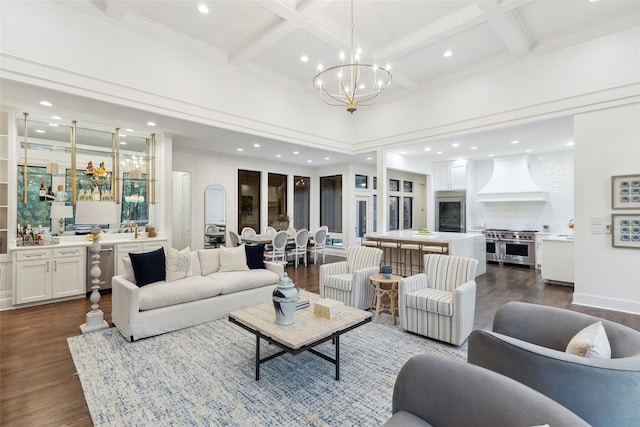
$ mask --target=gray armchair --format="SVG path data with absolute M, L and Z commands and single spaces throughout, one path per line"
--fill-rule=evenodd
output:
M 397 377 L 393 393 L 392 409 L 393 415 L 383 426 L 388 427 L 431 426 L 443 427 L 524 426 L 528 427 L 548 424 L 554 427 L 573 427 L 588 426 L 588 424 L 570 411 L 547 397 L 509 378 L 473 365 L 436 356 L 423 354 L 414 356 L 406 362 Z
M 514 379 L 548 396 L 569 409 L 594 426 L 625 426 L 638 425 L 640 418 L 640 332 L 616 323 L 573 311 L 553 307 L 515 302 L 506 304 L 498 310 L 494 318 L 493 331 L 474 330 L 469 339 L 468 350 L 469 362 L 489 369 Z M 586 358 L 565 353 L 566 346 L 575 334 L 597 321 L 602 321 L 611 347 L 611 359 L 600 359 Z

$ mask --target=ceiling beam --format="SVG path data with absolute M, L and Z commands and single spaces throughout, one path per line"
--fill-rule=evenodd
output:
M 474 3 L 456 11 L 423 27 L 419 28 L 404 36 L 384 45 L 375 51 L 375 58 L 385 58 L 390 61 L 401 57 L 465 30 L 482 22 L 486 19 L 481 11 Z
M 527 35 L 518 21 L 515 15 L 510 11 L 501 11 L 498 1 L 483 1 L 475 3 L 482 12 L 494 32 L 511 53 L 517 56 L 524 56 L 531 52 L 531 43 Z
M 229 59 L 230 63 L 237 66 L 241 65 L 288 35 L 297 29 L 302 27 L 309 23 L 311 17 L 320 12 L 332 3 L 328 1 L 315 0 L 305 3 L 304 9 L 297 11 L 293 10 L 290 6 L 278 0 L 279 1 L 257 2 L 283 20 L 273 26 L 250 42 L 244 45 L 235 52 L 229 54 Z

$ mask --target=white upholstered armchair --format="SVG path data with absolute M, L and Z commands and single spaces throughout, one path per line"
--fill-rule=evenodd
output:
M 408 277 L 400 280 L 398 290 L 398 305 L 401 328 L 418 334 L 456 345 L 460 345 L 467 339 L 473 328 L 475 313 L 475 303 L 476 289 L 475 276 L 478 260 L 465 257 L 432 254 L 424 256 L 424 273 Z
M 381 249 L 359 246 L 350 246 L 347 251 L 347 261 L 320 265 L 320 278 L 319 289 L 321 298 L 329 298 L 341 301 L 350 306 L 365 310 L 371 307 L 373 299 L 373 291 L 369 280 L 370 276 L 379 273 L 382 251 Z

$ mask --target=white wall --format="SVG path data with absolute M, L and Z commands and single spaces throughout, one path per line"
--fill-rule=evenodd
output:
M 611 213 L 640 213 L 640 209 L 632 210 L 613 210 L 611 206 L 611 175 L 640 174 L 640 102 L 631 105 L 576 115 L 574 123 L 575 135 L 575 222 L 575 284 L 574 303 L 630 312 L 640 314 L 640 249 L 613 248 L 610 234 L 595 235 L 590 233 L 591 217 L 603 217 L 606 223 L 611 223 Z
M 487 160 L 469 162 L 474 165 L 470 170 L 467 196 L 468 210 L 468 228 L 480 228 L 483 224 L 487 228 L 503 228 L 517 230 L 535 230 L 542 231 L 542 225 L 550 225 L 550 232 L 560 234 L 567 234 L 569 220 L 574 217 L 573 199 L 574 187 L 573 178 L 574 166 L 573 151 L 543 153 L 529 156 L 530 172 L 531 177 L 543 190 L 548 192 L 549 198 L 547 202 L 528 202 L 524 203 L 504 202 L 478 202 L 476 193 L 486 185 L 493 171 L 493 160 Z

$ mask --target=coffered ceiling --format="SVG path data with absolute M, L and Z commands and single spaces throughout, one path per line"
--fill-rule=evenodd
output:
M 381 103 L 513 63 L 533 55 L 567 46 L 628 27 L 631 15 L 639 25 L 640 3 L 636 0 L 506 0 L 500 1 L 356 0 L 354 8 L 354 45 L 362 48 L 366 61 L 381 64 L 391 63 L 393 82 L 382 96 Z M 350 49 L 350 2 L 342 0 L 243 0 L 175 1 L 95 0 L 60 2 L 153 38 L 290 90 L 315 96 L 312 82 L 318 63 L 328 66 L 338 62 L 338 53 Z M 158 118 L 158 131 L 173 134 L 175 144 L 199 145 L 201 135 L 217 132 L 239 144 L 273 144 L 272 152 L 297 150 L 294 145 L 173 120 Z M 495 134 L 469 135 L 457 142 L 468 148 L 463 157 L 474 158 L 515 153 L 525 149 L 510 142 L 522 139 L 516 127 L 512 133 L 505 130 Z M 571 120 L 567 118 L 527 126 L 521 130 L 537 139 L 537 151 L 565 149 L 572 136 Z M 397 146 L 393 151 L 443 160 L 461 157 L 461 153 L 449 149 L 454 140 Z M 117 108 L 76 97 L 73 103 L 77 111 L 92 112 L 131 122 L 134 112 Z M 333 157 L 332 161 L 344 161 L 349 153 L 332 154 L 317 148 L 305 148 L 307 158 L 287 156 L 287 161 L 303 164 L 311 159 L 318 164 L 326 157 Z M 24 87 L 15 91 L 13 82 L 3 81 L 4 103 L 18 105 L 19 93 L 24 98 Z M 235 144 L 227 144 L 217 150 L 238 154 Z M 207 5 L 208 13 L 201 13 L 197 7 L 202 4 Z M 372 153 L 358 153 L 358 159 L 368 157 Z M 355 114 L 366 114 L 364 107 Z M 308 62 L 300 61 L 306 55 Z

